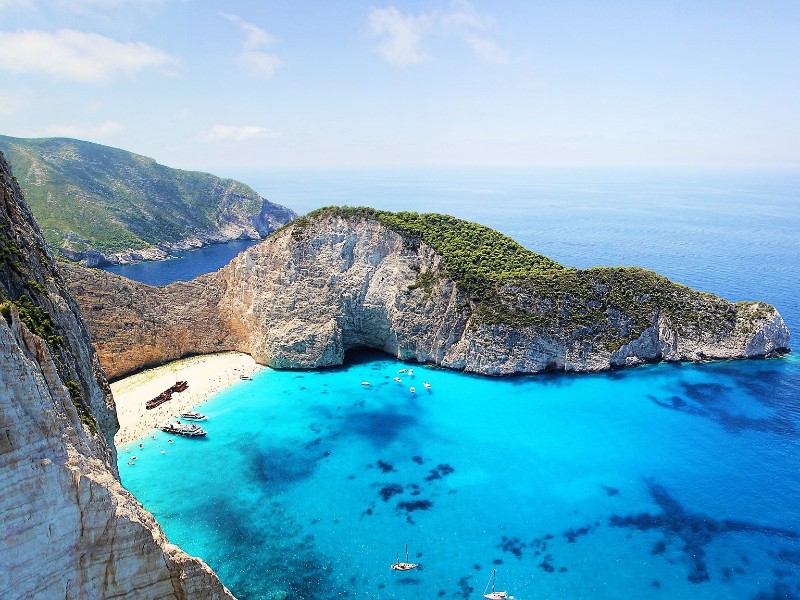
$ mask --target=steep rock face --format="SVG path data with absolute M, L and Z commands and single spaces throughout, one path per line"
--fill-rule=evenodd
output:
M 333 210 L 290 225 L 236 257 L 226 268 L 188 283 L 152 288 L 103 273 L 69 266 L 64 273 L 84 313 L 104 367 L 115 377 L 176 356 L 181 351 L 237 350 L 249 353 L 258 361 L 279 368 L 314 368 L 341 364 L 347 349 L 364 346 L 379 349 L 394 356 L 482 374 L 534 373 L 546 370 L 595 371 L 659 360 L 677 361 L 768 356 L 788 349 L 789 332 L 776 309 L 763 303 L 731 303 L 711 295 L 698 293 L 642 270 L 604 269 L 577 271 L 540 261 L 548 270 L 542 275 L 480 283 L 495 286 L 491 295 L 459 284 L 450 275 L 453 261 L 420 239 L 413 240 L 376 219 Z
M 200 559 L 192 558 L 168 541 L 156 522 L 119 483 L 112 438 L 118 427 L 113 399 L 75 302 L 70 296 L 5 160 L 0 154 L 0 409 L 0 529 L 4 533 L 0 552 L 0 588 L 3 598 L 233 598 L 214 574 Z

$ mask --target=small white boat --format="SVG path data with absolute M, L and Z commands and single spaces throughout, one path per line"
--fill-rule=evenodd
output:
M 369 386 L 371 385 L 370 382 L 366 381 L 362 381 L 361 384 L 363 386 Z
M 397 383 L 402 383 L 402 381 L 400 377 L 394 377 L 394 381 L 399 382 Z
M 180 413 L 180 418 L 185 420 L 196 421 L 202 421 L 207 420 L 207 416 L 201 413 L 197 412 L 187 412 L 183 413 Z
M 430 390 L 431 388 L 431 387 L 430 383 L 426 382 L 423 383 L 423 384 L 426 389 Z
M 409 369 L 408 372 L 409 376 L 413 376 L 413 369 Z
M 242 380 L 251 380 L 252 378 L 250 376 L 246 375 L 241 375 L 240 378 Z
M 493 571 L 483 593 L 483 597 L 489 600 L 514 600 L 514 597 L 509 595 L 506 591 L 495 591 L 496 569 L 493 569 Z M 492 591 L 488 592 L 490 584 Z
M 397 555 L 396 561 L 390 565 L 390 569 L 398 571 L 406 571 L 414 569 L 420 565 L 417 563 L 409 563 L 408 548 L 406 544 L 406 561 L 402 563 L 399 559 L 399 552 Z
M 409 370 L 407 369 L 402 369 L 398 370 L 398 373 L 405 373 Z
M 413 387 L 410 387 L 410 393 L 414 394 L 416 390 L 415 391 L 415 387 L 411 386 Z

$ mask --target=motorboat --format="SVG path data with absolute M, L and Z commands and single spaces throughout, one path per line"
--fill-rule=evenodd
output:
M 427 382 L 424 382 L 423 385 L 427 390 L 430 390 L 431 388 L 431 384 Z
M 185 420 L 194 421 L 202 421 L 207 420 L 207 416 L 201 413 L 197 412 L 184 412 L 179 415 L 181 419 Z
M 167 433 L 189 437 L 203 437 L 207 435 L 207 432 L 198 425 L 194 423 L 183 423 L 178 422 L 174 423 L 167 423 L 159 427 L 161 430 Z

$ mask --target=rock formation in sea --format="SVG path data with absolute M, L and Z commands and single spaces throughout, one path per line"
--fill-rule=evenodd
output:
M 4 157 L 0 154 L 0 532 L 0 596 L 5 599 L 26 598 L 233 598 L 209 567 L 169 542 L 155 520 L 120 484 L 112 438 L 119 427 L 111 393 L 77 306 L 61 276 Z
M 789 350 L 789 332 L 776 308 L 760 302 L 731 302 L 672 282 L 650 271 L 636 268 L 600 268 L 581 270 L 564 267 L 487 228 L 445 216 L 332 207 L 298 219 L 238 256 L 224 269 L 189 282 L 154 288 L 97 270 L 64 264 L 63 273 L 80 306 L 107 375 L 112 378 L 189 354 L 233 350 L 249 353 L 259 362 L 279 368 L 314 368 L 341 364 L 348 349 L 370 347 L 403 359 L 488 375 L 558 371 L 597 371 L 655 361 L 693 361 L 771 356 Z

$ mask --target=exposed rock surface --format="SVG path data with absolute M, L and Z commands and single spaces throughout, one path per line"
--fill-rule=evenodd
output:
M 367 346 L 394 356 L 482 374 L 534 373 L 545 370 L 595 371 L 659 360 L 688 361 L 768 356 L 788 349 L 789 333 L 778 312 L 772 306 L 756 302 L 736 304 L 674 284 L 650 272 L 634 269 L 569 270 L 557 265 L 556 274 L 498 283 L 492 302 L 513 307 L 504 313 L 449 277 L 448 259 L 424 242 L 412 240 L 375 219 L 332 210 L 293 223 L 238 256 L 224 269 L 189 282 L 154 288 L 99 271 L 64 265 L 64 274 L 83 311 L 104 368 L 112 378 L 189 353 L 235 350 L 250 353 L 257 361 L 279 368 L 312 368 L 341 364 L 348 349 Z
M 111 442 L 118 427 L 113 399 L 79 312 L 62 279 L 4 158 L 0 155 L 0 371 L 0 593 L 3 599 L 30 598 L 233 598 L 206 564 L 170 544 L 155 521 L 121 485 L 116 468 L 116 454 Z

